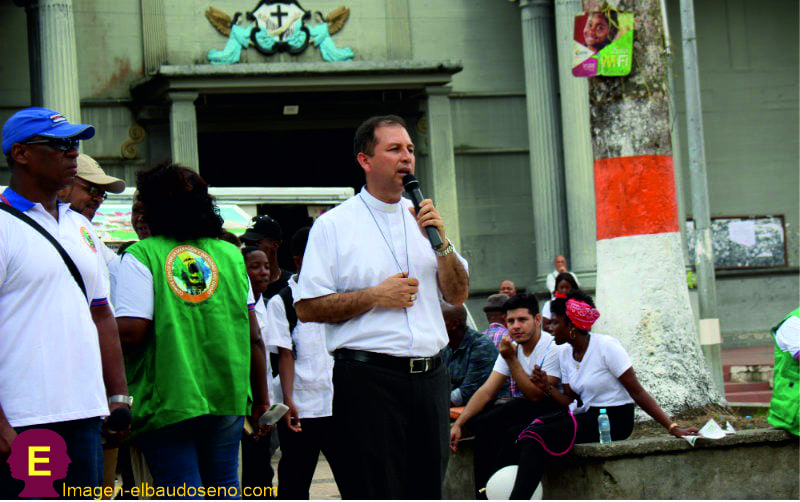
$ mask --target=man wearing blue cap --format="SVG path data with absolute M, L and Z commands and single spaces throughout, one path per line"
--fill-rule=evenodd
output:
M 71 124 L 60 113 L 42 108 L 27 108 L 13 115 L 2 129 L 2 146 L 11 174 L 9 186 L 0 196 L 0 334 L 0 439 L 0 498 L 16 498 L 23 488 L 22 483 L 12 479 L 6 461 L 16 434 L 32 428 L 53 430 L 64 438 L 71 459 L 64 485 L 81 488 L 101 486 L 103 459 L 101 440 L 102 418 L 117 408 L 131 408 L 116 323 L 108 305 L 108 283 L 103 270 L 105 264 L 98 250 L 99 240 L 88 219 L 57 200 L 56 192 L 72 182 L 76 174 L 79 141 L 92 138 L 96 132 L 91 125 Z M 106 435 L 107 443 L 120 440 L 119 434 Z

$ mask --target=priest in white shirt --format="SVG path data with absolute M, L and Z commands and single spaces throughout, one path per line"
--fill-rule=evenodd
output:
M 325 323 L 326 345 L 335 358 L 333 414 L 344 468 L 338 480 L 343 499 L 442 499 L 442 484 L 449 456 L 449 380 L 439 352 L 449 342 L 439 305 L 440 297 L 452 305 L 461 305 L 468 297 L 468 266 L 447 239 L 443 220 L 430 199 L 423 201 L 416 215 L 409 200 L 402 198 L 404 176 L 415 173 L 414 147 L 402 118 L 395 116 L 371 117 L 357 129 L 354 144 L 356 158 L 365 173 L 366 185 L 358 195 L 321 216 L 312 227 L 299 284 L 299 298 L 295 305 L 300 321 Z M 421 229 L 435 226 L 442 238 L 443 245 L 434 251 Z

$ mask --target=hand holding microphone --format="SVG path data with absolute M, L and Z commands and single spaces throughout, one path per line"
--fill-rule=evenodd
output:
M 402 180 L 405 189 L 412 201 L 418 223 L 424 231 L 434 250 L 438 250 L 443 246 L 444 228 L 443 221 L 440 215 L 429 199 L 424 199 L 419 187 L 419 182 L 413 174 L 407 174 Z

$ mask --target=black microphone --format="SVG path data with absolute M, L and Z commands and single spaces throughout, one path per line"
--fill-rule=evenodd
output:
M 415 210 L 418 214 L 420 210 L 420 204 L 424 198 L 419 188 L 419 182 L 413 174 L 407 174 L 402 180 L 405 190 L 410 196 L 414 206 Z M 441 247 L 443 243 L 440 235 L 435 226 L 426 226 L 424 229 L 433 249 L 435 250 Z

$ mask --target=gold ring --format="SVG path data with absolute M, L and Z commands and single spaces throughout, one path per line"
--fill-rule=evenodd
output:
M 412 302 L 416 300 L 416 298 L 417 298 L 415 294 L 411 294 L 410 297 L 410 301 L 412 301 Z

